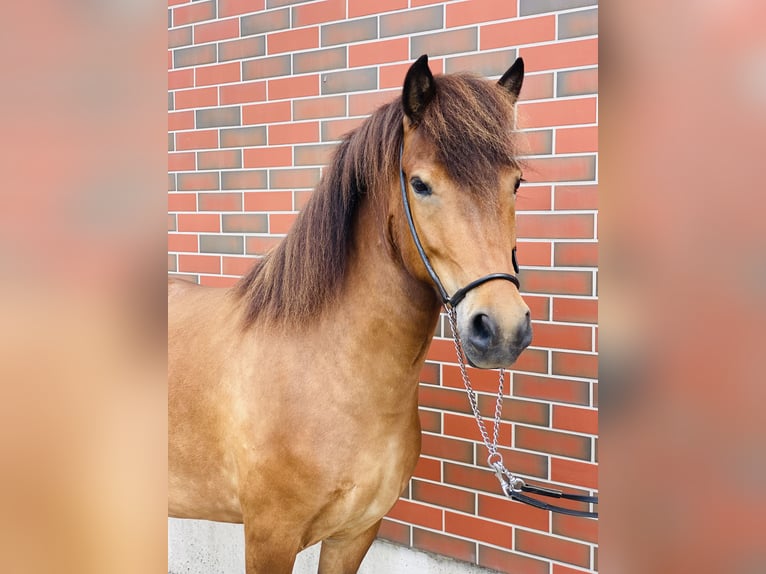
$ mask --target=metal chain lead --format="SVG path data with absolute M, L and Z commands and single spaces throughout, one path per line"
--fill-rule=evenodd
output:
M 460 341 L 457 326 L 455 307 L 445 305 L 446 310 L 453 336 L 453 341 L 463 381 L 471 408 L 484 443 L 489 453 L 487 464 L 494 469 L 503 490 L 507 495 L 511 492 L 520 492 L 525 483 L 522 479 L 514 475 L 504 466 L 502 455 L 498 452 L 497 448 L 502 407 L 505 377 L 505 370 L 501 368 L 499 372 L 498 392 L 495 406 L 493 436 L 491 441 L 482 417 L 479 410 L 476 393 L 473 388 L 467 373 L 462 345 Z

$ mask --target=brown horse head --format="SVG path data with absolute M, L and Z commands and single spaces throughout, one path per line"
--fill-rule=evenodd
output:
M 472 282 L 492 274 L 503 274 L 469 290 L 456 305 L 458 331 L 467 360 L 479 368 L 508 367 L 530 343 L 532 335 L 529 309 L 520 296 L 514 277 L 513 252 L 515 245 L 515 197 L 522 173 L 517 158 L 514 108 L 523 80 L 523 62 L 519 58 L 497 83 L 492 83 L 467 75 L 450 75 L 434 78 L 428 67 L 427 56 L 421 56 L 410 68 L 405 79 L 402 98 L 403 116 L 403 140 L 401 162 L 403 197 L 409 203 L 412 220 L 424 254 L 418 252 L 415 238 L 408 238 L 409 232 L 399 229 L 399 248 L 407 268 L 422 281 L 434 283 L 442 298 L 454 294 Z M 437 277 L 427 269 L 429 262 Z

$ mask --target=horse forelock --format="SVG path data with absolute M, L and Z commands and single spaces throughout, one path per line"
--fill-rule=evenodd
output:
M 401 102 L 398 98 L 379 109 L 340 142 L 317 187 L 286 238 L 247 273 L 236 286 L 236 291 L 245 302 L 245 326 L 261 316 L 278 323 L 303 322 L 317 315 L 326 304 L 337 295 L 347 267 L 353 224 L 360 200 L 366 196 L 374 196 L 398 185 L 399 163 L 403 116 Z M 463 187 L 483 196 L 491 196 L 488 190 L 496 186 L 499 169 L 516 163 L 517 150 L 513 133 L 513 101 L 511 96 L 491 83 L 470 75 L 436 76 L 436 97 L 428 106 L 417 128 L 436 149 L 438 158 L 449 176 Z

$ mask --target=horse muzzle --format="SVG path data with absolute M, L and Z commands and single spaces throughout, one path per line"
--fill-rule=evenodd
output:
M 458 330 L 460 334 L 461 343 L 468 362 L 471 366 L 482 368 L 506 368 L 513 364 L 524 349 L 532 342 L 532 330 L 529 309 L 518 320 L 502 322 L 491 312 L 487 310 L 479 310 L 463 314 L 458 312 Z

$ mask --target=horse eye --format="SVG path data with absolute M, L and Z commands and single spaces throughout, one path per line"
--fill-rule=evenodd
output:
M 412 187 L 417 194 L 425 196 L 426 195 L 430 195 L 432 192 L 429 186 L 418 177 L 413 177 L 410 181 Z
M 527 181 L 522 178 L 519 178 L 516 182 L 514 188 L 514 193 L 516 193 L 517 192 L 519 188 L 521 183 L 525 182 Z

